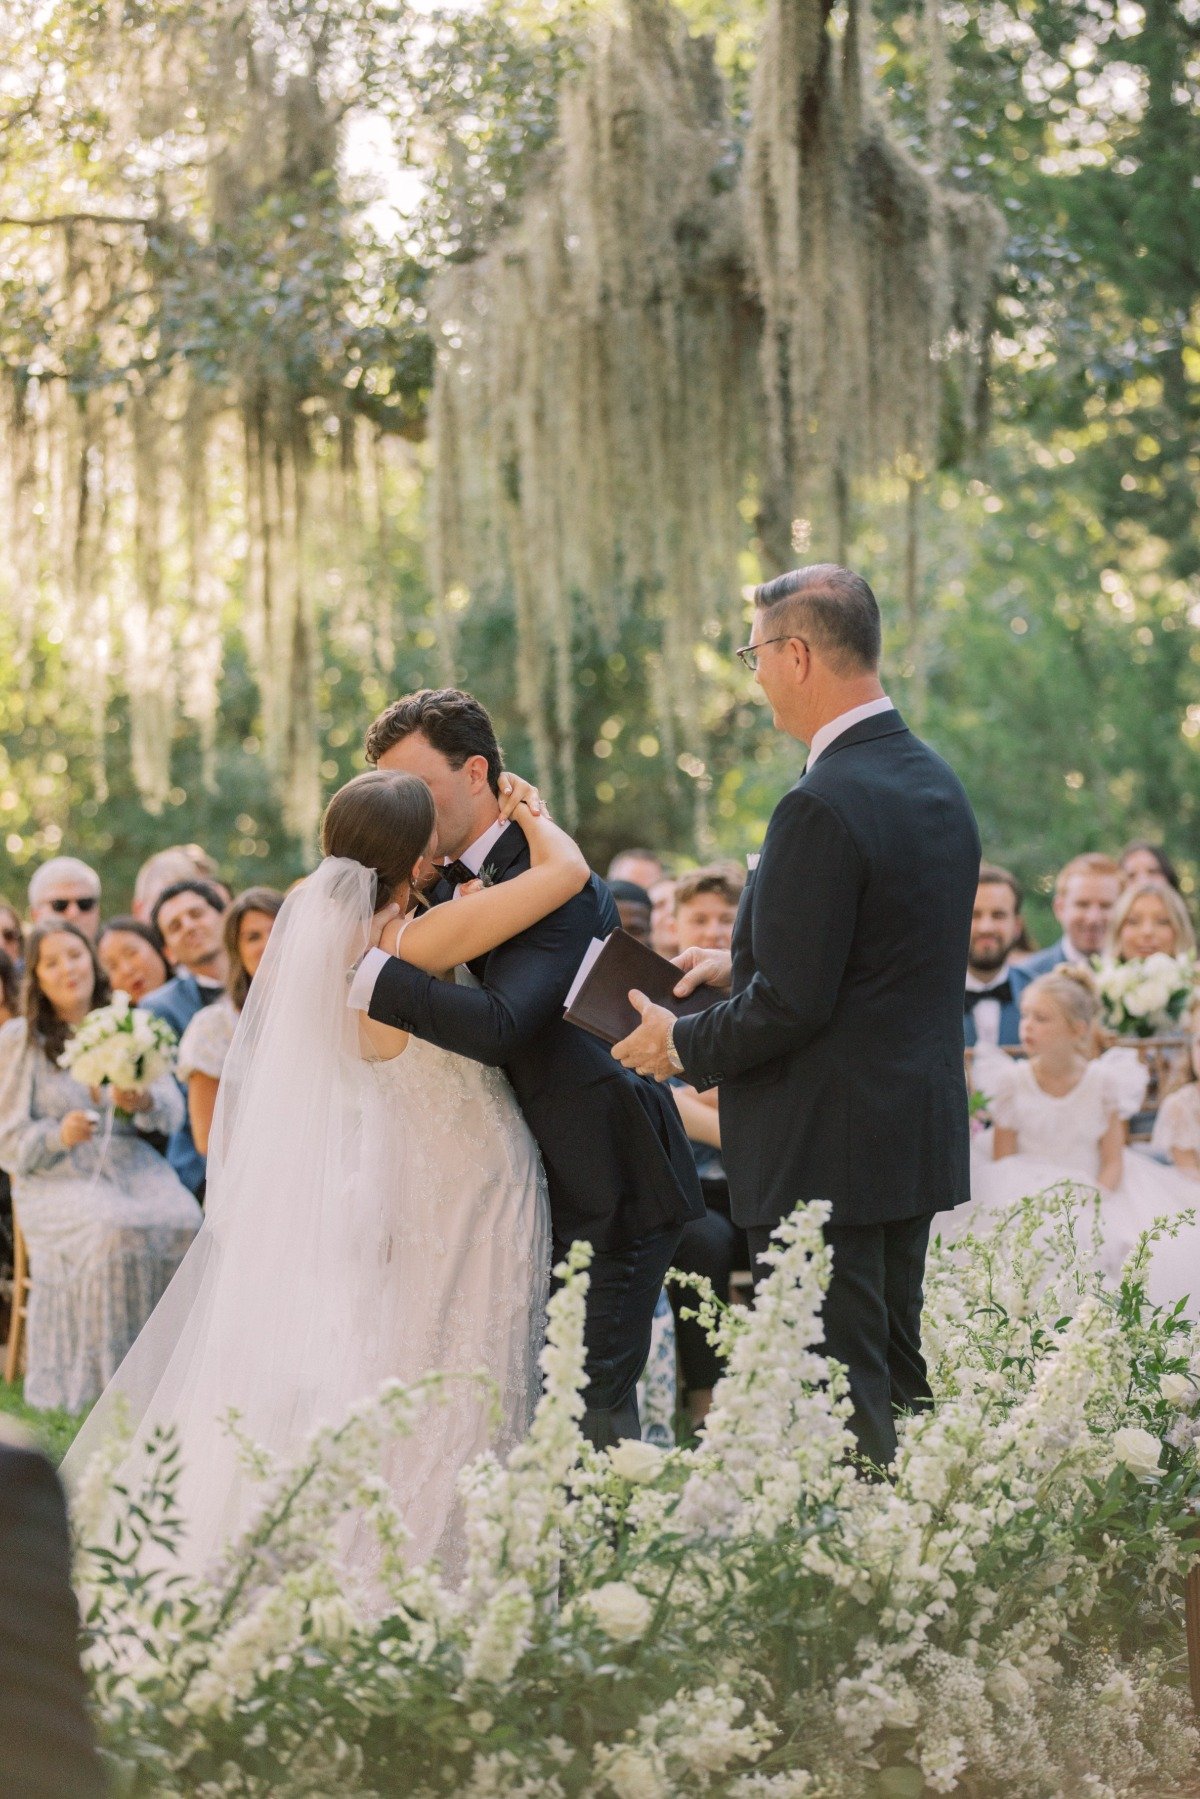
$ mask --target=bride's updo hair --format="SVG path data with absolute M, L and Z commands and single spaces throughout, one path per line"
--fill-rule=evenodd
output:
M 324 855 L 353 860 L 372 870 L 376 877 L 375 910 L 389 903 L 398 887 L 410 883 L 414 866 L 424 854 L 434 833 L 436 814 L 432 796 L 424 781 L 405 773 L 375 769 L 354 777 L 331 797 L 322 820 L 321 844 Z

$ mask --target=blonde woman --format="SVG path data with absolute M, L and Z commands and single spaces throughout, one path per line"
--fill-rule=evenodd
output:
M 1195 930 L 1182 896 L 1162 880 L 1155 878 L 1139 878 L 1131 881 L 1121 894 L 1109 921 L 1106 954 L 1122 962 L 1144 959 L 1152 954 L 1164 953 L 1174 956 L 1196 951 Z

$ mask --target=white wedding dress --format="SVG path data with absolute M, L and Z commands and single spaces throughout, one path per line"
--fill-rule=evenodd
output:
M 536 1400 L 550 1257 L 547 1191 L 535 1144 L 503 1074 L 413 1038 L 394 1061 L 372 1060 L 359 1039 L 359 1015 L 347 1009 L 347 973 L 369 941 L 373 877 L 357 863 L 329 858 L 285 902 L 250 992 L 223 1073 L 210 1146 L 207 1220 L 172 1284 L 82 1431 L 63 1466 L 69 1481 L 77 1479 L 122 1412 L 133 1415 L 134 1441 L 118 1478 L 127 1482 L 156 1427 L 172 1427 L 181 1444 L 184 1565 L 201 1571 L 248 1518 L 257 1493 L 223 1420 L 233 1407 L 242 1432 L 285 1464 L 298 1457 L 314 1428 L 342 1423 L 349 1408 L 392 1378 L 408 1382 L 435 1370 L 489 1380 L 454 1379 L 388 1451 L 383 1469 L 408 1528 L 411 1563 L 437 1558 L 452 1581 L 462 1569 L 456 1481 L 465 1466 L 488 1448 L 503 1456 L 526 1432 Z

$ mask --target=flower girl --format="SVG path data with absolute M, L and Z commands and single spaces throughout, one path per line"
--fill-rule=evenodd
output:
M 1126 1120 L 1139 1110 L 1147 1075 L 1133 1050 L 1114 1050 L 1095 1058 L 1093 1051 L 1100 1006 L 1095 984 L 1086 970 L 1067 963 L 1032 981 L 1021 996 L 1021 1043 L 1028 1059 L 1019 1062 L 995 1052 L 975 1058 L 975 1085 L 987 1094 L 995 1129 L 982 1141 L 972 1165 L 971 1203 L 939 1218 L 935 1227 L 948 1241 L 1002 1212 L 1058 1183 L 1073 1182 L 1099 1192 L 1102 1247 L 1098 1262 L 1107 1274 L 1116 1275 L 1140 1236 L 1161 1215 L 1175 1216 L 1196 1200 L 1195 1188 L 1180 1174 L 1126 1148 Z M 1152 1297 L 1161 1304 L 1192 1293 L 1191 1315 L 1200 1315 L 1200 1234 L 1186 1225 L 1180 1238 L 1161 1246 L 1151 1284 Z
M 1194 1182 L 1200 1183 L 1200 999 L 1193 1000 L 1189 1015 L 1182 1021 L 1191 1034 L 1190 1063 L 1184 1081 L 1165 1097 L 1155 1121 L 1151 1145 L 1154 1154 L 1171 1163 Z M 1194 1197 L 1200 1200 L 1200 1191 Z

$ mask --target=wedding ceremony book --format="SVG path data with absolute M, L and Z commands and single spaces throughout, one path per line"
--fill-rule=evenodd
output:
M 676 998 L 673 989 L 681 977 L 681 969 L 619 928 L 606 939 L 593 939 L 582 961 L 565 1003 L 565 1019 L 612 1045 L 629 1035 L 640 1020 L 627 995 L 634 988 L 681 1018 L 706 1009 L 720 996 L 702 987 L 685 999 Z

